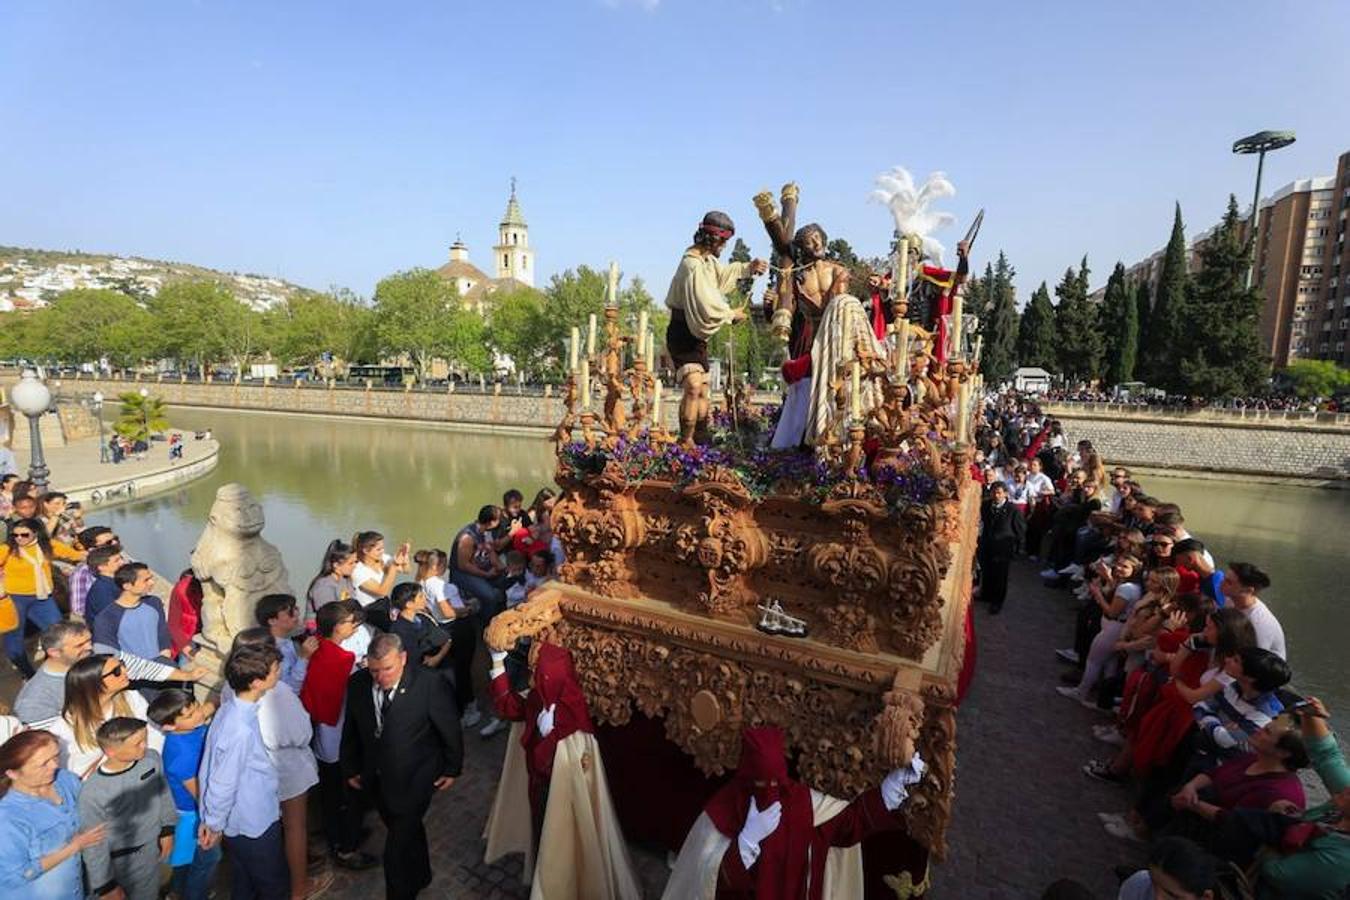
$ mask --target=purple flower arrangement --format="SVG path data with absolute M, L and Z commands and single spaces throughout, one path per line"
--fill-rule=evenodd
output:
M 873 474 L 863 467 L 854 474 L 821 460 L 809 451 L 768 449 L 762 442 L 748 440 L 749 434 L 720 430 L 714 421 L 714 444 L 686 449 L 676 444 L 651 444 L 645 433 L 635 441 L 620 437 L 611 451 L 599 446 L 589 451 L 583 442 L 575 441 L 561 448 L 559 459 L 565 471 L 578 479 L 600 474 L 610 463 L 617 463 L 627 484 L 636 484 L 647 480 L 668 481 L 680 487 L 696 481 L 705 470 L 717 465 L 733 472 L 751 496 L 758 500 L 775 493 L 793 496 L 814 504 L 823 503 L 837 485 L 851 478 L 873 482 L 881 488 L 889 504 L 894 508 L 931 502 L 937 487 L 937 480 L 917 455 L 904 456 Z

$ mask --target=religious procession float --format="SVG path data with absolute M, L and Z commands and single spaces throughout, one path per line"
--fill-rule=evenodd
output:
M 878 197 L 891 208 L 897 237 L 888 265 L 865 285 L 850 284 L 850 269 L 826 256 L 826 234 L 820 225 L 796 226 L 799 192 L 793 183 L 753 199 L 774 251 L 768 262 L 722 263 L 716 259 L 735 227 L 723 212 L 705 215 L 671 285 L 665 352 L 682 388 L 677 410 L 663 406 L 648 321 L 621 322 L 613 276 L 604 318 L 573 330 L 564 416 L 556 431 L 558 498 L 552 521 L 567 553 L 560 579 L 492 621 L 487 643 L 504 651 L 525 637 L 569 650 L 594 721 L 619 819 L 628 837 L 679 848 L 703 803 L 736 766 L 744 729 L 771 724 L 783 731 L 794 778 L 824 794 L 850 799 L 919 753 L 927 768 L 903 809 L 904 828 L 865 841 L 866 896 L 919 896 L 927 885 L 929 858 L 942 859 L 955 779 L 955 713 L 973 661 L 968 614 L 980 490 L 969 476 L 971 403 L 979 388 L 977 323 L 962 314 L 961 290 L 979 217 L 958 246 L 956 268 L 944 268 L 932 231 L 952 218 L 931 210 L 932 201 L 953 192 L 940 174 L 916 188 L 908 174 L 899 169 L 879 178 Z M 748 314 L 725 301 L 736 282 L 768 270 L 762 312 L 786 350 L 783 403 L 758 404 L 734 373 L 715 405 L 710 396 L 706 340 L 720 328 Z

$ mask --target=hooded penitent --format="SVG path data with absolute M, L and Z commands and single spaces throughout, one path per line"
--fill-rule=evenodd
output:
M 525 750 L 530 782 L 532 803 L 536 803 L 548 785 L 551 776 L 555 749 L 559 743 L 575 732 L 595 733 L 570 654 L 566 649 L 546 642 L 540 647 L 533 674 L 533 688 L 525 701 L 526 707 L 521 738 L 521 743 Z M 537 721 L 539 713 L 551 705 L 555 705 L 553 730 L 546 736 L 540 736 Z

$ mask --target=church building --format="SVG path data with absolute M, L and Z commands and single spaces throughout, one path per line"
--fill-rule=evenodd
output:
M 496 276 L 490 277 L 470 261 L 468 248 L 458 236 L 450 248 L 450 261 L 436 271 L 441 277 L 454 283 L 461 298 L 471 307 L 483 313 L 486 296 L 501 290 L 511 290 L 524 287 L 534 287 L 535 256 L 529 244 L 529 230 L 516 195 L 516 182 L 512 177 L 511 192 L 504 216 L 498 227 L 499 242 L 493 249 L 493 268 Z

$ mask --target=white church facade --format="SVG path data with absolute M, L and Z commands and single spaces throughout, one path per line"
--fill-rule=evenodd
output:
M 453 282 L 459 295 L 467 303 L 482 313 L 487 296 L 498 291 L 535 286 L 535 265 L 534 252 L 529 243 L 529 230 L 516 195 L 516 185 L 513 177 L 510 195 L 505 213 L 498 227 L 498 243 L 493 248 L 493 269 L 495 274 L 491 277 L 470 261 L 468 248 L 458 237 L 449 249 L 450 261 L 436 270 L 441 277 Z

